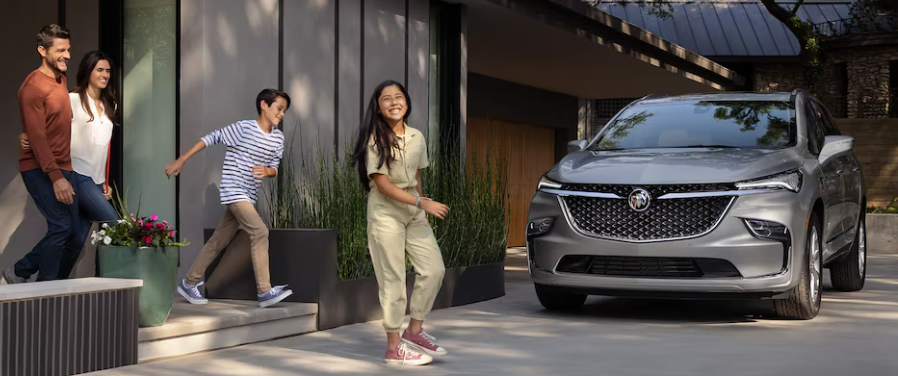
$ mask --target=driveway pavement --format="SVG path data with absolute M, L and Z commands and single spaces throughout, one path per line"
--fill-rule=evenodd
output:
M 866 289 L 855 293 L 825 292 L 822 314 L 812 321 L 770 320 L 770 303 L 675 301 L 591 297 L 583 311 L 575 314 L 548 314 L 538 303 L 518 251 L 510 250 L 505 298 L 433 312 L 425 326 L 451 354 L 425 367 L 396 368 L 382 364 L 384 338 L 379 322 L 359 324 L 301 336 L 94 373 L 98 376 L 125 375 L 387 375 L 398 374 L 457 375 L 624 375 L 716 376 L 781 375 L 843 376 L 856 373 L 864 375 L 898 375 L 898 255 L 873 254 L 868 261 L 870 268 Z

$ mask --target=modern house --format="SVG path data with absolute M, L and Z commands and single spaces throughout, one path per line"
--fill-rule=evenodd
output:
M 59 23 L 72 30 L 73 62 L 67 76 L 72 84 L 82 54 L 99 48 L 113 55 L 123 125 L 115 130 L 111 161 L 114 183 L 125 190 L 133 208 L 140 197 L 142 210 L 173 222 L 192 244 L 182 251 L 182 269 L 189 265 L 202 245 L 203 229 L 215 227 L 223 211 L 217 196 L 224 148 L 209 149 L 190 161 L 179 179 L 165 179 L 164 166 L 210 131 L 256 115 L 253 100 L 260 89 L 270 86 L 290 92 L 294 102 L 283 124 L 286 135 L 296 137 L 296 144 L 343 148 L 356 129 L 372 89 L 386 78 L 406 83 L 414 106 L 410 124 L 435 137 L 455 138 L 472 148 L 490 137 L 511 142 L 512 221 L 523 221 L 535 179 L 565 153 L 567 140 L 576 139 L 582 99 L 628 98 L 650 93 L 680 93 L 728 90 L 744 86 L 745 78 L 732 69 L 576 0 L 364 0 L 34 0 L 3 3 L 0 24 L 6 58 L 0 64 L 0 138 L 7 142 L 0 155 L 0 217 L 0 267 L 8 266 L 31 249 L 45 232 L 45 224 L 24 187 L 17 169 L 16 136 L 20 130 L 15 94 L 23 78 L 39 64 L 34 35 L 44 24 Z M 77 275 L 92 274 L 92 263 L 81 262 Z M 520 244 L 523 234 L 512 234 L 510 245 Z

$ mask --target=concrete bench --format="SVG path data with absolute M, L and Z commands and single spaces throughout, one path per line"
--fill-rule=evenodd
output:
M 35 375 L 71 375 L 118 367 L 137 363 L 139 289 L 144 282 L 137 280 L 95 278 L 65 280 L 0 286 L 0 375 L 30 376 Z

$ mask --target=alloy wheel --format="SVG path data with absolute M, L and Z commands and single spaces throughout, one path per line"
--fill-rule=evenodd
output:
M 865 223 L 862 222 L 859 229 L 858 240 L 858 246 L 859 268 L 859 275 L 864 277 L 865 273 L 866 253 L 866 244 L 865 227 Z
M 817 230 L 815 226 L 811 234 L 810 254 L 808 258 L 810 263 L 808 270 L 810 274 L 809 283 L 810 283 L 809 290 L 811 295 L 810 297 L 812 302 L 816 302 L 820 293 L 821 264 L 820 261 L 821 253 Z

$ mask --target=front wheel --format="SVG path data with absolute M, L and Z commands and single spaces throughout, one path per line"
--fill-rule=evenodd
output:
M 861 212 L 861 217 L 858 226 L 855 239 L 852 245 L 850 252 L 840 260 L 834 262 L 830 269 L 831 278 L 834 289 L 847 292 L 861 290 L 865 283 L 867 254 L 866 247 L 865 214 Z
M 554 311 L 568 311 L 580 308 L 584 303 L 587 297 L 587 294 L 580 294 L 564 292 L 553 288 L 538 284 L 534 284 L 537 296 L 540 302 L 547 310 Z
M 775 300 L 774 305 L 777 315 L 783 318 L 806 320 L 812 319 L 818 315 L 821 306 L 822 278 L 822 240 L 820 236 L 820 225 L 816 213 L 810 217 L 805 249 L 806 257 L 796 272 L 801 274 L 799 284 L 791 291 L 785 299 Z

